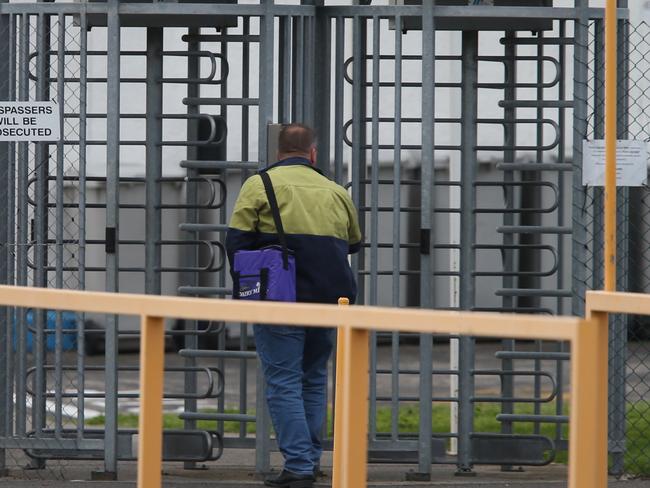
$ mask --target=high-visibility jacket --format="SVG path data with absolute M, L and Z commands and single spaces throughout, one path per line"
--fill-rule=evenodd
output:
M 348 254 L 357 252 L 360 248 L 361 236 L 356 208 L 346 190 L 323 175 L 304 158 L 290 158 L 281 161 L 266 169 L 271 180 L 276 197 L 288 246 L 295 253 L 297 298 L 301 302 L 336 303 L 339 297 L 348 297 L 352 303 L 356 297 L 356 283 L 348 262 Z M 234 208 L 227 234 L 226 243 L 227 254 L 232 267 L 234 253 L 239 250 L 250 250 L 278 243 L 277 232 L 260 175 L 253 175 L 244 182 Z

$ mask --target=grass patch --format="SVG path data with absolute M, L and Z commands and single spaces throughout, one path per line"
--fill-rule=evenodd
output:
M 639 475 L 650 475 L 650 402 L 637 402 L 627 406 L 627 451 L 625 457 L 625 469 L 627 473 Z M 500 404 L 480 403 L 475 405 L 474 427 L 476 432 L 491 433 L 499 433 L 502 425 L 495 418 L 500 413 Z M 417 404 L 405 404 L 400 407 L 398 414 L 398 431 L 403 434 L 417 434 L 419 430 L 419 408 Z M 433 404 L 433 433 L 448 433 L 450 429 L 450 408 L 448 404 Z M 392 413 L 389 407 L 378 406 L 377 411 L 376 429 L 378 433 L 390 433 L 392 426 Z M 165 413 L 163 417 L 163 424 L 165 429 L 183 429 L 184 423 L 177 414 Z M 120 428 L 138 428 L 138 414 L 118 414 L 118 424 Z M 514 433 L 519 434 L 534 434 L 534 425 L 527 422 L 514 423 Z M 540 434 L 555 439 L 557 424 L 541 424 Z M 224 421 L 224 429 L 225 433 L 236 434 L 240 432 L 240 422 Z M 213 431 L 217 430 L 217 421 L 197 421 L 197 428 L 201 430 Z M 516 404 L 514 410 L 518 414 L 534 414 L 533 404 Z M 105 416 L 92 417 L 86 421 L 86 426 L 104 426 Z M 545 404 L 540 407 L 542 415 L 554 415 L 556 411 L 555 404 Z M 556 454 L 555 462 L 566 463 L 567 453 L 559 450 Z M 245 428 L 248 434 L 255 434 L 255 423 L 248 423 Z M 563 439 L 568 438 L 568 425 L 564 424 L 560 426 Z M 331 434 L 333 429 L 331 411 L 328 417 L 328 429 Z M 564 405 L 563 415 L 568 415 L 568 405 Z M 226 413 L 240 413 L 235 409 L 227 409 Z M 217 410 L 202 410 L 208 414 Z

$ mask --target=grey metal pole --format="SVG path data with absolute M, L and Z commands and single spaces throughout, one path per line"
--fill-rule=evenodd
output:
M 7 209 L 11 209 L 7 215 L 7 280 L 8 284 L 15 284 L 16 246 L 16 194 L 16 142 L 10 142 L 9 149 L 7 179 Z M 9 67 L 8 71 L 9 81 L 8 88 L 9 100 L 17 100 L 17 77 L 16 62 L 18 46 L 17 31 L 17 22 L 19 17 L 12 14 L 9 18 Z M 13 327 L 8 330 L 10 338 L 6 343 L 7 354 L 6 359 L 6 375 L 9 380 L 7 386 L 7 398 L 13 399 L 15 391 L 15 365 L 17 334 L 17 329 Z M 8 399 L 6 415 L 6 435 L 14 435 L 14 426 L 13 422 L 15 409 L 15 403 Z M 10 309 L 9 313 L 14 315 L 14 325 L 17 320 L 15 309 Z
M 292 54 L 291 58 L 292 74 L 292 122 L 305 122 L 304 103 L 304 71 L 303 66 L 305 59 L 305 48 L 303 40 L 304 36 L 305 22 L 303 16 L 297 16 L 292 18 Z
M 279 20 L 278 44 L 279 48 L 278 57 L 278 122 L 284 124 L 289 123 L 291 118 L 291 111 L 292 93 L 291 89 L 292 81 L 292 65 L 291 60 L 292 44 L 291 40 L 292 27 L 291 18 L 288 16 L 282 16 Z
M 567 45 L 560 45 L 558 60 L 562 71 L 558 86 L 558 99 L 562 101 L 566 100 L 566 86 L 567 82 L 565 74 L 567 54 Z M 562 129 L 560 141 L 558 148 L 558 164 L 566 164 L 566 133 L 564 129 L 566 122 L 566 108 L 562 107 L 558 109 L 558 124 Z M 565 236 L 557 235 L 557 250 L 560 266 L 556 281 L 558 291 L 565 288 L 565 260 L 564 256 L 565 242 Z M 566 202 L 567 195 L 565 182 L 568 176 L 563 172 L 558 172 L 559 202 Z M 557 397 L 555 413 L 558 417 L 564 414 L 565 397 L 564 386 L 561 386 Z M 558 385 L 565 385 L 565 362 L 559 359 L 556 363 L 556 380 Z M 567 209 L 562 203 L 557 210 L 557 226 L 564 225 Z M 565 315 L 565 299 L 557 298 L 557 315 Z M 562 441 L 563 431 L 562 425 L 558 423 L 556 427 L 555 440 L 557 444 Z M 563 39 L 566 35 L 566 20 L 560 20 L 559 37 Z M 567 352 L 567 345 L 564 341 L 557 344 L 557 352 Z
M 120 33 L 119 0 L 107 0 L 107 122 L 106 217 L 106 278 L 105 287 L 107 292 L 117 292 L 119 288 L 119 212 L 120 138 Z M 108 315 L 106 319 L 105 348 L 105 437 L 104 472 L 93 472 L 93 479 L 113 480 L 117 479 L 117 424 L 118 402 L 117 396 L 118 380 L 117 362 L 118 350 L 118 316 Z
M 372 88 L 371 103 L 371 158 L 370 189 L 370 260 L 369 305 L 378 305 L 378 273 L 379 215 L 379 126 L 380 74 L 380 21 L 379 17 L 372 17 L 372 75 L 370 84 Z M 369 398 L 369 416 L 370 420 L 368 432 L 371 439 L 376 439 L 377 395 L 377 333 L 372 331 L 370 335 Z
M 609 424 L 608 428 L 609 442 L 609 451 L 612 460 L 611 473 L 617 476 L 623 475 L 625 469 L 626 435 L 626 373 L 628 331 L 631 320 L 630 315 L 615 315 L 610 318 L 609 391 Z M 618 289 L 624 291 L 635 291 L 629 287 L 633 281 L 632 276 L 640 268 L 633 260 L 633 249 L 639 247 L 639 241 L 633 241 L 633 226 L 631 222 L 631 214 L 636 211 L 635 204 L 636 199 L 632 198 L 632 193 L 638 193 L 637 188 L 620 188 L 617 193 L 617 205 L 619 214 L 617 218 L 617 275 Z M 617 32 L 617 57 L 618 61 L 617 80 L 617 129 L 618 139 L 627 139 L 629 135 L 629 25 L 628 21 L 619 20 Z M 627 1 L 619 0 L 618 7 L 627 8 Z
M 574 85 L 573 90 L 574 98 L 573 121 L 573 199 L 572 220 L 573 224 L 572 241 L 572 289 L 573 293 L 572 314 L 579 316 L 584 316 L 584 306 L 585 292 L 587 285 L 587 272 L 586 251 L 588 243 L 585 210 L 585 193 L 582 183 L 582 142 L 587 137 L 588 103 L 588 64 L 589 60 L 588 39 L 589 17 L 587 9 L 589 0 L 576 0 L 575 6 L 578 10 L 578 14 L 574 29 L 575 46 L 574 51 Z
M 593 89 L 593 124 L 594 130 L 593 139 L 603 139 L 605 128 L 604 116 L 605 108 L 605 85 L 604 32 L 604 23 L 603 19 L 597 19 L 594 26 L 594 45 L 593 70 L 594 74 Z M 591 223 L 593 239 L 591 261 L 592 265 L 591 288 L 600 289 L 603 285 L 603 252 L 603 234 L 602 234 L 604 214 L 603 206 L 604 202 L 604 188 L 594 186 L 591 190 L 593 196 L 591 212 L 593 218 Z
M 505 36 L 504 56 L 505 54 L 504 100 L 516 100 L 517 64 L 516 57 L 517 53 L 516 32 L 508 31 Z M 505 106 L 504 111 L 504 146 L 509 149 L 504 150 L 504 163 L 514 163 L 516 156 L 514 148 L 516 144 L 516 110 L 514 106 Z M 514 235 L 510 232 L 502 234 L 503 250 L 503 289 L 514 288 L 514 280 L 512 274 L 514 270 Z M 504 170 L 503 180 L 507 184 L 504 188 L 505 209 L 510 210 L 515 207 L 513 187 L 508 184 L 514 181 L 513 171 Z M 513 398 L 514 388 L 514 379 L 512 375 L 506 374 L 501 378 L 501 395 L 506 398 Z M 505 294 L 502 298 L 502 306 L 505 311 L 513 310 L 514 305 L 513 297 Z M 515 224 L 513 213 L 508 211 L 503 214 L 503 226 L 511 226 Z M 502 421 L 501 426 L 501 434 L 513 434 L 513 424 L 509 421 Z M 510 414 L 514 413 L 514 403 L 504 401 L 501 405 L 501 413 Z M 513 371 L 513 360 L 508 358 L 502 360 L 501 365 L 503 372 Z M 515 341 L 511 339 L 503 339 L 502 344 L 503 349 L 511 351 L 515 349 Z M 512 470 L 511 466 L 504 465 L 500 468 L 504 471 Z
M 162 128 L 163 92 L 161 79 L 163 75 L 163 28 L 150 26 L 147 30 L 146 65 L 146 175 L 145 179 L 146 195 L 145 224 L 145 293 L 159 295 L 161 291 L 161 246 L 160 242 L 162 238 L 161 191 L 162 165 Z
M 19 286 L 28 286 L 27 250 L 29 235 L 29 215 L 27 195 L 28 190 L 29 158 L 29 142 L 18 142 L 17 188 L 16 193 L 17 205 L 17 218 L 16 245 L 17 260 L 16 281 Z M 17 436 L 25 436 L 27 427 L 27 394 L 26 390 L 27 358 L 27 331 L 26 308 L 21 308 L 17 310 L 18 317 L 16 331 L 17 340 L 16 357 L 16 424 L 15 428 Z M 19 101 L 29 101 L 29 62 L 30 28 L 29 16 L 24 14 L 20 16 L 19 64 Z
M 334 130 L 334 142 L 335 146 L 334 153 L 334 178 L 337 183 L 343 184 L 343 143 L 342 139 L 343 121 L 343 113 L 345 96 L 344 91 L 344 78 L 343 74 L 344 66 L 345 42 L 345 26 L 343 17 L 336 17 L 335 46 L 335 74 L 334 78 L 335 84 Z
M 228 85 L 227 81 L 228 73 L 228 69 L 226 64 L 223 59 L 228 59 L 228 43 L 225 39 L 220 44 L 220 53 L 223 57 L 220 65 L 221 71 L 221 79 L 223 82 L 220 86 L 220 97 L 226 101 L 228 98 Z M 221 242 L 225 242 L 226 235 L 225 228 L 228 223 L 229 214 L 226 205 L 221 205 L 219 212 L 219 222 L 224 226 L 223 230 L 218 231 L 218 238 Z M 223 288 L 226 286 L 226 269 L 225 267 L 217 272 L 217 286 Z M 218 349 L 226 350 L 226 327 L 223 327 L 218 336 Z M 228 105 L 224 104 L 220 106 L 220 115 L 227 124 L 228 116 Z M 218 410 L 221 414 L 225 412 L 225 395 L 221 395 L 218 399 Z M 218 169 L 219 176 L 224 182 L 224 188 L 227 181 L 227 168 Z M 225 358 L 219 358 L 217 361 L 217 366 L 221 371 L 225 371 L 226 367 Z M 217 430 L 222 436 L 224 433 L 224 420 L 217 421 Z M 228 144 L 224 139 L 222 155 L 224 160 L 228 160 L 227 152 Z M 227 28 L 223 28 L 223 34 L 227 34 Z M 273 70 L 270 74 L 271 81 L 273 78 Z M 272 100 L 269 107 L 273 107 Z
M 38 287 L 48 287 L 48 278 L 46 268 L 48 264 L 48 248 L 47 244 L 48 230 L 48 187 L 49 165 L 49 142 L 40 142 L 35 144 L 34 158 L 36 179 L 35 187 L 34 234 L 32 241 L 34 245 L 35 264 L 34 285 Z M 44 309 L 33 310 L 35 331 L 33 345 L 35 373 L 33 382 L 34 400 L 32 407 L 33 428 L 36 433 L 36 437 L 41 437 L 45 425 L 46 405 L 45 401 L 46 381 L 44 366 L 46 355 L 45 330 L 47 317 Z M 42 13 L 37 16 L 37 61 L 36 99 L 42 101 L 49 100 L 49 49 L 50 16 Z M 46 463 L 42 460 L 32 460 L 30 465 L 34 468 L 42 469 Z
M 198 223 L 200 218 L 198 208 L 198 184 L 196 180 L 198 173 L 197 168 L 187 168 L 186 197 L 185 223 Z M 190 397 L 197 393 L 197 372 L 190 370 L 196 366 L 197 359 L 191 355 L 184 358 L 185 366 L 189 369 L 184 373 L 185 378 L 184 391 Z M 198 250 L 196 246 L 187 245 L 182 255 L 183 265 L 186 269 L 196 269 L 198 265 Z M 187 78 L 195 80 L 200 77 L 200 58 L 196 56 L 188 56 L 187 65 Z M 188 52 L 196 52 L 200 50 L 200 42 L 196 37 L 201 33 L 199 28 L 188 28 L 189 39 L 187 47 Z M 183 275 L 182 283 L 186 286 L 199 286 L 199 280 L 197 271 L 185 271 Z M 187 124 L 188 140 L 198 140 L 198 119 L 189 118 Z M 198 337 L 194 334 L 187 334 L 184 338 L 184 348 L 189 349 L 198 349 Z M 187 98 L 200 98 L 200 85 L 196 83 L 187 83 Z M 189 412 L 197 412 L 197 399 L 187 397 L 184 401 L 184 411 Z M 187 160 L 197 160 L 198 151 L 196 146 L 189 145 L 187 151 Z M 183 427 L 187 430 L 196 430 L 196 420 L 192 418 L 185 418 Z M 186 109 L 189 116 L 193 117 L 199 114 L 199 106 L 194 104 L 188 104 Z M 197 329 L 198 321 L 185 321 L 185 329 Z M 197 240 L 199 235 L 195 232 L 186 232 L 185 235 L 188 240 Z M 184 462 L 184 469 L 193 469 L 197 463 L 191 462 Z
M 331 25 L 329 17 L 325 14 L 322 8 L 317 8 L 315 20 L 316 24 L 315 43 L 312 55 L 318 54 L 318 62 L 313 63 L 313 78 L 311 83 L 315 91 L 315 101 L 316 113 L 313 117 L 314 128 L 319 142 L 317 166 L 328 175 L 330 171 L 330 119 L 331 65 L 330 61 L 331 55 Z M 322 7 L 324 0 L 317 0 L 317 7 Z
M 313 127 L 316 127 L 315 112 L 315 107 L 323 101 L 315 98 L 317 91 L 317 80 L 322 83 L 326 83 L 325 78 L 316 78 L 316 69 L 321 68 L 329 69 L 329 56 L 323 51 L 317 53 L 316 46 L 318 32 L 317 17 L 313 15 L 308 16 L 303 16 L 304 26 L 303 38 L 301 41 L 305 48 L 303 52 L 304 56 L 303 70 L 304 76 L 304 92 L 302 102 L 304 106 L 304 119 L 307 124 Z M 307 5 L 316 5 L 317 2 L 322 4 L 325 0 L 301 0 L 301 3 Z M 329 43 L 326 45 L 320 42 L 320 47 L 329 51 Z M 329 110 L 320 113 L 318 118 L 324 117 Z M 320 62 L 314 62 L 317 58 Z
M 352 190 L 351 195 L 357 210 L 365 205 L 366 200 L 364 187 L 360 181 L 365 176 L 366 166 L 366 152 L 365 147 L 366 139 L 365 128 L 366 106 L 366 71 L 365 66 L 367 23 L 367 19 L 358 16 L 353 18 L 353 40 L 352 44 L 353 56 L 352 112 L 352 137 L 351 174 Z M 365 262 L 365 253 L 362 248 L 359 253 L 352 255 L 351 261 L 352 269 L 358 281 L 357 303 L 365 303 L 366 276 L 360 276 L 358 271 L 364 268 Z M 365 234 L 366 220 L 364 212 L 359 211 L 359 222 L 360 228 Z
M 10 68 L 10 52 L 11 48 L 10 29 L 10 14 L 0 14 L 0 45 L 9 47 L 0 51 L 0 100 L 10 100 L 10 85 L 12 81 L 9 77 L 14 73 Z M 0 283 L 8 285 L 8 263 L 9 255 L 7 246 L 8 240 L 8 215 L 14 208 L 4 204 L 0 210 L 0 265 Z M 9 396 L 9 375 L 0 373 L 0 436 L 5 437 L 8 432 L 8 414 L 10 401 Z M 10 160 L 12 156 L 10 152 L 11 145 L 7 142 L 0 142 L 0 168 L 5 168 L 6 172 L 0 173 L 0 195 L 8 195 Z M 0 365 L 7 369 L 8 364 L 7 360 L 9 351 L 8 342 L 8 328 L 4 326 L 0 328 Z M 0 449 L 0 476 L 6 476 L 6 449 Z M 0 310 L 0 324 L 13 323 L 13 320 L 7 321 L 8 316 L 7 308 L 3 306 Z M 2 0 L 1 4 L 7 0 Z
M 260 169 L 265 167 L 269 163 L 267 154 L 268 142 L 267 126 L 272 123 L 273 111 L 273 71 L 274 47 L 274 0 L 263 0 L 264 15 L 260 17 L 260 49 L 259 64 L 260 84 L 259 95 L 258 156 Z M 256 439 L 256 472 L 261 473 L 269 472 L 270 467 L 270 420 L 265 400 L 264 380 L 258 367 L 257 382 Z
M 395 308 L 400 306 L 401 237 L 401 164 L 401 148 L 402 88 L 402 17 L 395 16 L 395 59 L 394 74 L 395 82 L 394 129 L 393 178 L 395 182 L 393 186 L 393 251 L 392 255 L 393 275 L 392 289 L 393 288 L 392 304 Z M 392 364 L 391 383 L 392 404 L 391 409 L 391 439 L 397 443 L 399 436 L 399 390 L 400 376 L 399 372 L 400 358 L 400 333 L 395 331 L 392 335 L 392 349 L 391 360 Z
M 56 288 L 63 289 L 64 243 L 64 175 L 65 155 L 64 151 L 65 127 L 65 60 L 66 34 L 65 25 L 66 19 L 63 14 L 58 14 L 57 73 L 57 99 L 62 132 L 56 147 L 56 233 L 55 238 L 56 242 L 55 283 Z M 61 311 L 56 311 L 55 345 L 55 383 L 54 387 L 55 399 L 55 431 L 56 437 L 61 437 L 63 429 L 63 372 L 62 368 L 63 362 L 63 324 Z
M 79 248 L 78 252 L 79 266 L 79 290 L 85 290 L 86 286 L 86 208 L 87 197 L 86 188 L 87 181 L 86 162 L 87 82 L 87 17 L 85 8 L 87 4 L 83 4 L 84 6 L 80 14 L 80 73 L 79 96 L 80 100 L 79 139 Z M 77 376 L 78 380 L 77 405 L 77 439 L 82 440 L 84 435 L 85 377 L 85 314 L 78 314 L 77 353 Z
M 434 171 L 435 151 L 434 147 L 435 107 L 435 39 L 434 0 L 422 3 L 422 122 L 421 126 L 422 138 L 421 167 L 420 258 L 420 307 L 425 308 L 434 308 L 434 250 L 432 233 L 434 221 Z M 420 412 L 418 442 L 418 468 L 417 479 L 422 480 L 429 480 L 431 475 L 432 451 L 432 401 L 433 339 L 430 334 L 420 334 L 420 363 L 419 386 L 420 397 L 419 408 Z
M 462 35 L 461 128 L 461 213 L 459 305 L 462 310 L 473 310 L 475 299 L 475 286 L 473 274 L 475 270 L 476 223 L 475 218 L 476 199 L 474 185 L 476 177 L 477 159 L 476 151 L 477 139 L 477 108 L 478 31 L 464 31 Z M 474 394 L 474 338 L 462 336 L 459 340 L 459 433 L 457 469 L 456 475 L 473 475 L 472 440 L 474 409 L 472 398 Z

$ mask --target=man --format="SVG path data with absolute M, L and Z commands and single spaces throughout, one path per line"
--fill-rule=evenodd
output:
M 352 303 L 356 296 L 356 284 L 346 256 L 359 250 L 361 238 L 356 209 L 345 189 L 326 178 L 315 167 L 317 153 L 312 129 L 299 123 L 283 126 L 279 136 L 277 162 L 266 169 L 272 182 L 289 248 L 295 252 L 297 301 L 304 302 L 337 303 L 338 297 L 348 297 Z M 311 488 L 318 470 L 322 451 L 321 434 L 326 418 L 327 362 L 333 347 L 334 329 L 254 325 L 254 336 L 267 387 L 267 401 L 279 448 L 285 459 L 284 469 L 279 476 L 265 480 L 267 486 L 287 488 Z M 276 230 L 261 178 L 256 174 L 245 182 L 237 199 L 227 234 L 226 246 L 232 268 L 234 251 L 255 248 L 278 243 Z

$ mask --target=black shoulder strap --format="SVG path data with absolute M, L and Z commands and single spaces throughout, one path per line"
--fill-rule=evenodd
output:
M 264 171 L 259 173 L 264 185 L 274 222 L 278 235 L 278 239 L 283 251 L 283 265 L 285 269 L 288 269 L 288 250 L 285 233 L 283 227 L 278 205 L 271 180 L 267 172 Z

